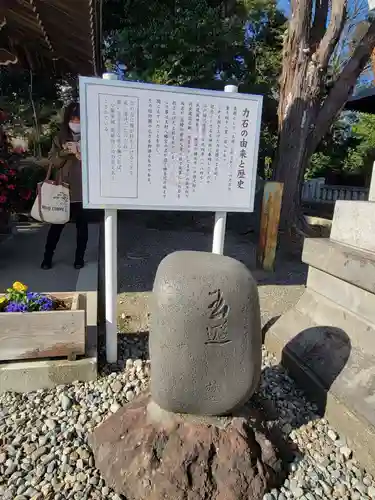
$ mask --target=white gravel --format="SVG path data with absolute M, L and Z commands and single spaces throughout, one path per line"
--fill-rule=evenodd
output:
M 120 371 L 106 374 L 111 367 L 104 367 L 104 376 L 94 382 L 60 386 L 53 390 L 43 390 L 26 394 L 7 393 L 0 396 L 0 498 L 5 500 L 44 499 L 58 500 L 71 499 L 102 499 L 117 500 L 122 499 L 107 487 L 94 466 L 93 458 L 87 443 L 88 433 L 98 424 L 148 387 L 150 369 L 149 362 L 141 359 L 128 359 L 116 366 Z M 265 406 L 270 402 L 276 410 L 275 416 L 267 424 L 281 428 L 284 435 L 293 445 L 294 459 L 288 465 L 289 471 L 288 478 L 281 487 L 266 494 L 263 500 L 283 500 L 290 499 L 313 500 L 364 500 L 375 499 L 375 483 L 372 477 L 361 469 L 343 437 L 330 427 L 328 422 L 317 417 L 316 410 L 296 387 L 283 368 L 277 365 L 271 355 L 263 351 L 263 371 L 260 389 L 254 399 L 255 404 Z M 119 352 L 128 357 L 147 357 L 145 340 L 133 337 L 130 342 L 124 338 Z
M 312 500 L 364 500 L 375 499 L 375 483 L 373 477 L 361 468 L 353 455 L 352 450 L 348 447 L 344 436 L 340 436 L 329 424 L 326 420 L 318 417 L 316 407 L 308 401 L 282 367 L 277 364 L 273 356 L 263 349 L 263 368 L 261 386 L 255 398 L 257 402 L 266 406 L 269 402 L 276 410 L 276 415 L 274 419 L 268 422 L 269 426 L 276 426 L 281 429 L 285 438 L 291 442 L 294 448 L 294 460 L 288 464 L 289 473 L 288 478 L 280 488 L 265 495 L 263 500 L 284 500 L 289 499 Z

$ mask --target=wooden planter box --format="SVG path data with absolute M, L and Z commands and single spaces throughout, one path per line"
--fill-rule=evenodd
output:
M 58 357 L 66 357 L 73 360 L 78 355 L 83 355 L 85 351 L 86 316 L 84 295 L 76 293 L 54 293 L 50 295 L 60 299 L 68 299 L 72 301 L 71 309 L 45 312 L 15 313 L 0 313 L 0 361 L 4 361 Z

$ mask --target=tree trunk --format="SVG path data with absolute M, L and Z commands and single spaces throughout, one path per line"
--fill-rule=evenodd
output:
M 360 74 L 366 64 L 375 45 L 375 21 L 371 24 L 367 33 L 359 42 L 351 57 L 327 94 L 326 88 L 328 64 L 342 33 L 346 17 L 347 0 L 333 0 L 330 9 L 328 0 L 316 0 L 314 9 L 312 0 L 292 0 L 292 12 L 286 37 L 284 42 L 283 67 L 280 85 L 280 96 L 278 113 L 279 123 L 279 138 L 274 167 L 274 180 L 284 183 L 284 193 L 280 225 L 284 229 L 289 228 L 299 219 L 300 191 L 305 170 L 309 160 L 332 123 L 347 101 Z

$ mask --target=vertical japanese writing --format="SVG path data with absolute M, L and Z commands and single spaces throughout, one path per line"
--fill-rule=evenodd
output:
M 185 184 L 184 188 L 185 190 L 185 195 L 188 199 L 191 187 L 191 163 L 192 141 L 192 137 L 193 115 L 193 103 L 189 101 L 188 108 L 188 118 L 187 122 L 188 128 L 187 144 L 186 167 Z
M 109 120 L 110 122 L 109 111 L 108 102 L 107 98 L 105 98 L 104 105 L 104 110 L 103 114 L 104 122 L 104 129 L 107 134 L 109 131 Z
M 116 149 L 115 151 L 116 145 L 116 139 L 115 141 L 116 133 L 116 128 L 115 130 L 116 120 L 115 103 L 113 100 L 110 106 L 110 139 L 111 149 L 110 147 L 111 155 L 111 170 L 112 180 L 116 180 Z
M 215 164 L 214 173 L 215 181 L 219 174 L 220 150 L 220 142 L 222 139 L 220 131 L 221 131 L 221 123 L 222 121 L 221 110 L 220 106 L 217 107 L 216 126 L 216 139 L 215 160 Z
M 161 119 L 161 100 L 157 98 L 156 103 L 156 153 L 160 155 L 160 139 Z
M 232 132 L 230 142 L 229 165 L 228 191 L 232 191 L 233 179 L 233 173 L 234 155 L 236 140 L 236 136 L 237 114 L 237 108 L 235 105 L 232 112 Z
M 208 106 L 206 103 L 203 107 L 202 117 L 200 131 L 200 181 L 203 182 L 204 180 L 204 170 L 206 158 L 205 152 L 206 150 L 206 140 L 207 120 L 207 116 Z
M 224 118 L 224 126 L 223 147 L 224 145 L 223 152 L 223 163 L 227 163 L 229 155 L 228 156 L 229 135 L 229 114 L 230 108 L 228 105 L 225 107 Z
M 129 143 L 129 105 L 128 100 L 125 99 L 123 102 L 123 145 L 124 151 L 128 151 Z
M 177 134 L 176 130 L 177 122 L 177 102 L 174 100 L 172 103 L 172 119 L 171 124 L 172 122 L 171 144 L 171 167 L 172 175 L 175 175 L 176 163 L 176 159 L 178 156 L 178 154 L 176 146 L 176 138 Z
M 248 108 L 245 108 L 242 113 L 241 126 L 240 149 L 240 159 L 237 170 L 237 188 L 244 189 L 245 181 L 246 177 L 245 166 L 245 160 L 247 157 L 248 136 L 249 118 L 250 112 Z
M 136 139 L 135 122 L 135 116 L 136 110 L 134 101 L 131 101 L 130 105 L 129 116 L 129 168 L 130 174 L 132 177 L 134 172 L 135 154 L 135 143 Z
M 163 197 L 166 198 L 167 194 L 167 190 L 168 168 L 168 131 L 169 109 L 169 105 L 166 100 L 164 103 L 164 132 L 163 136 L 164 140 L 163 145 L 164 143 L 163 162 Z
M 185 109 L 185 102 L 181 100 L 180 107 L 179 133 L 179 144 L 178 167 L 178 175 L 177 192 L 177 196 L 179 200 L 181 198 L 183 179 L 183 173 L 184 151 L 184 136 L 185 130 L 184 132 L 185 121 L 184 117 Z
M 138 186 L 137 176 L 138 154 L 137 150 L 138 142 L 138 98 L 104 95 L 100 95 L 99 100 L 99 104 L 101 112 L 99 123 L 100 129 L 100 164 L 106 165 L 106 168 L 101 170 L 100 185 L 102 196 L 109 197 L 123 196 L 136 197 Z
M 149 184 L 151 184 L 152 174 L 152 140 L 153 118 L 153 111 L 152 100 L 153 99 L 149 98 L 148 103 L 148 132 L 147 155 L 147 179 Z
M 200 105 L 198 101 L 195 106 L 195 131 L 193 139 L 193 164 L 192 187 L 192 191 L 195 193 L 197 185 L 198 166 L 199 148 L 199 140 L 200 118 Z
M 207 184 L 211 183 L 212 170 L 213 156 L 213 119 L 215 107 L 212 103 L 210 106 L 209 115 L 208 139 L 208 145 L 207 168 L 207 176 L 206 180 Z
M 123 159 L 122 138 L 122 103 L 121 99 L 117 99 L 116 106 L 116 163 L 116 170 L 121 172 L 122 168 Z

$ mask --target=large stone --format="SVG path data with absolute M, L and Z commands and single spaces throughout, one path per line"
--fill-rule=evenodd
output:
M 375 252 L 375 202 L 359 201 L 336 200 L 334 215 L 332 224 L 331 235 L 332 240 L 370 252 Z
M 170 411 L 203 415 L 219 415 L 228 413 L 245 402 L 255 391 L 261 373 L 261 335 L 259 302 L 257 286 L 249 270 L 241 263 L 231 258 L 204 252 L 176 252 L 167 256 L 160 264 L 156 276 L 150 306 L 151 319 L 150 326 L 150 354 L 152 365 L 151 392 L 154 400 L 163 408 Z
M 311 266 L 359 287 L 370 292 L 375 293 L 375 254 L 367 252 L 342 244 L 332 241 L 326 238 L 307 238 L 304 244 L 302 260 Z
M 363 318 L 370 323 L 375 324 L 375 295 L 361 288 L 315 268 L 310 267 L 308 273 L 307 288 L 320 294 L 334 302 L 349 311 Z
M 277 485 L 281 472 L 281 463 L 272 444 L 261 432 L 253 430 L 245 418 L 201 418 L 169 413 L 162 410 L 146 396 L 142 397 L 118 411 L 96 429 L 90 439 L 95 459 L 95 465 L 100 471 L 108 486 L 129 500 L 261 500 L 267 490 Z

